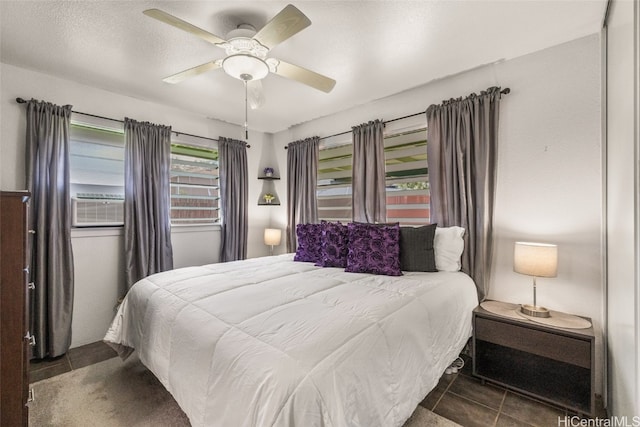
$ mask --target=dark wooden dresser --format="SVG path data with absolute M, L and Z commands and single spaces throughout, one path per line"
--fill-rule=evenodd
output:
M 28 368 L 31 337 L 28 331 L 28 308 L 29 276 L 27 258 L 28 254 L 27 203 L 29 196 L 27 192 L 3 192 L 0 196 L 0 426 L 28 426 L 28 409 L 29 391 Z

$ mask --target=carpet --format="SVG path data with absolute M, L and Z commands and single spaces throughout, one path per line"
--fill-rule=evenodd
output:
M 173 427 L 190 427 L 188 419 L 171 396 L 154 376 L 134 355 L 123 363 L 118 357 L 34 383 L 30 386 L 34 389 L 35 400 L 29 404 L 29 424 L 33 427 L 156 427 L 160 426 Z M 459 425 L 419 406 L 403 427 L 455 427 Z

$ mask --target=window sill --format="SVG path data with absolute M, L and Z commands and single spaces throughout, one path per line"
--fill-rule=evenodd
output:
M 216 231 L 220 231 L 221 227 L 221 224 L 177 224 L 171 226 L 171 233 L 184 233 L 199 232 Z
M 71 229 L 71 238 L 78 238 L 103 237 L 110 236 L 124 236 L 124 226 L 114 226 L 112 227 L 76 227 Z M 220 231 L 221 227 L 220 224 L 182 224 L 178 225 L 172 225 L 171 230 L 172 234 L 215 231 Z

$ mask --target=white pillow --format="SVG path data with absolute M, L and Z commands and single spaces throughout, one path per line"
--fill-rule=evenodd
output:
M 458 226 L 452 226 L 450 227 L 437 227 L 434 239 L 434 246 L 436 269 L 439 271 L 444 271 L 455 272 L 461 270 L 461 256 L 464 249 L 464 242 L 463 237 L 465 229 Z

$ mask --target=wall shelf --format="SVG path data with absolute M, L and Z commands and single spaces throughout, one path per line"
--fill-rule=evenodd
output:
M 280 180 L 280 176 L 274 168 L 269 167 L 262 169 L 257 178 L 263 181 L 262 186 L 262 190 L 259 198 L 257 201 L 258 206 L 280 206 L 280 200 L 276 191 L 275 184 L 275 180 Z M 265 195 L 271 195 L 269 203 L 264 199 Z M 267 176 L 267 170 L 269 174 Z

